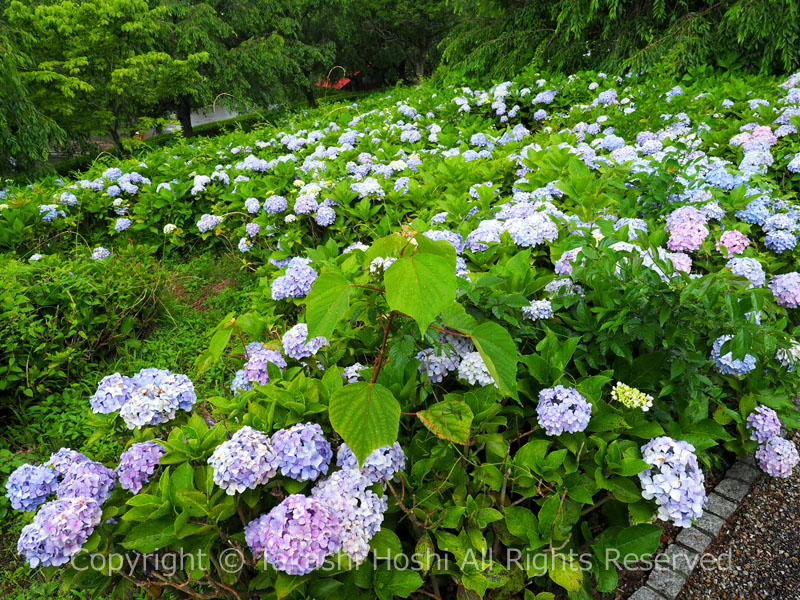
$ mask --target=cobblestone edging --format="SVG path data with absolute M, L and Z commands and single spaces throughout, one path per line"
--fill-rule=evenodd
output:
M 719 482 L 709 496 L 703 515 L 693 527 L 684 530 L 676 537 L 676 541 L 668 546 L 665 552 L 671 559 L 656 565 L 644 585 L 630 596 L 628 600 L 673 600 L 677 598 L 693 569 L 706 549 L 716 538 L 725 523 L 748 493 L 752 485 L 760 474 L 750 454 L 729 467 L 723 480 Z

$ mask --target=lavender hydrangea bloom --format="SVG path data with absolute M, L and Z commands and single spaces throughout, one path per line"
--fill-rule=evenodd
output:
M 233 435 L 231 439 L 219 445 L 208 460 L 208 464 L 212 466 L 214 482 L 229 495 L 233 495 L 266 483 L 277 474 L 278 463 L 275 451 L 272 444 L 267 435 L 248 426 L 244 426 Z
M 540 391 L 539 396 L 539 402 L 537 406 L 537 418 L 539 425 L 545 429 L 545 433 L 550 436 L 556 436 L 565 432 L 572 433 L 583 431 L 588 424 L 591 416 L 592 407 L 580 393 L 574 389 L 558 385 L 553 388 L 547 388 Z
M 258 234 L 260 230 L 260 224 L 250 222 L 245 226 L 245 230 L 247 235 L 252 238 Z
M 756 365 L 756 357 L 747 353 L 743 359 L 732 359 L 732 352 L 728 352 L 724 356 L 720 356 L 721 349 L 724 343 L 734 337 L 731 335 L 723 335 L 715 340 L 712 347 L 711 359 L 715 364 L 716 370 L 722 374 L 742 376 L 753 370 Z
M 366 367 L 359 362 L 357 362 L 352 365 L 348 366 L 343 369 L 342 376 L 348 383 L 354 383 L 361 380 L 361 376 L 360 371 L 364 370 Z
M 116 482 L 116 475 L 114 471 L 95 461 L 88 460 L 74 463 L 66 470 L 57 490 L 58 499 L 73 498 L 91 498 L 102 504 L 111 494 Z
M 658 518 L 671 521 L 679 527 L 690 527 L 693 520 L 702 516 L 706 498 L 704 483 L 704 475 L 698 464 L 694 446 L 684 441 L 678 441 L 666 436 L 662 436 L 652 440 L 640 448 L 645 462 L 653 467 L 639 474 L 643 497 L 648 500 L 655 499 L 658 509 Z
M 120 232 L 127 230 L 131 225 L 131 219 L 123 217 L 116 220 L 114 227 L 115 231 Z
M 257 198 L 251 197 L 245 200 L 244 204 L 246 209 L 248 213 L 253 214 L 257 213 L 261 208 L 261 203 Z
M 492 384 L 497 385 L 485 364 L 479 352 L 473 351 L 463 356 L 458 368 L 458 377 L 465 380 L 471 385 L 487 386 Z
M 90 459 L 81 453 L 65 447 L 52 454 L 44 466 L 51 467 L 61 476 L 65 475 L 70 466 L 75 463 L 89 461 Z
M 327 346 L 329 342 L 326 338 L 320 336 L 307 340 L 308 334 L 308 329 L 306 323 L 298 323 L 283 335 L 282 342 L 286 355 L 296 360 L 310 357 L 316 354 L 323 346 Z
M 447 230 L 430 230 L 423 233 L 428 238 L 435 241 L 448 241 L 455 249 L 457 254 L 460 254 L 464 248 L 464 243 L 461 234 Z
M 121 488 L 131 491 L 133 494 L 137 494 L 148 481 L 156 470 L 165 451 L 161 445 L 154 441 L 147 441 L 132 444 L 129 449 L 122 453 L 116 473 Z
M 253 245 L 252 241 L 247 237 L 241 237 L 237 245 L 238 250 L 243 253 L 249 252 Z
M 257 561 L 262 558 L 276 569 L 291 575 L 305 575 L 322 566 L 328 555 L 338 552 L 341 547 L 342 528 L 332 509 L 319 499 L 296 494 L 289 496 L 267 514 L 252 521 L 245 527 L 245 540 Z
M 772 278 L 768 286 L 776 301 L 779 305 L 788 308 L 797 308 L 800 304 L 800 273 L 796 272 L 785 273 Z
M 319 226 L 323 227 L 327 227 L 333 224 L 336 218 L 336 213 L 332 207 L 328 206 L 320 206 L 317 210 L 315 216 L 315 221 Z
M 106 414 L 118 411 L 128 400 L 132 392 L 135 388 L 134 382 L 131 378 L 124 376 L 119 373 L 115 373 L 104 377 L 100 382 L 96 391 L 90 399 L 90 403 L 93 413 Z
M 214 215 L 208 214 L 203 214 L 200 219 L 197 223 L 197 228 L 201 233 L 205 233 L 210 231 L 214 229 L 222 222 L 222 218 Z
M 267 364 L 272 363 L 279 367 L 282 371 L 287 365 L 286 361 L 280 353 L 274 350 L 261 347 L 253 352 L 249 353 L 249 358 L 244 367 L 244 377 L 246 381 L 264 385 L 269 382 Z
M 747 278 L 750 282 L 748 288 L 761 287 L 764 285 L 766 277 L 761 263 L 756 258 L 741 257 L 730 259 L 726 264 L 733 274 Z
M 647 224 L 644 220 L 636 218 L 620 218 L 614 224 L 614 229 L 618 231 L 624 226 L 628 226 L 628 241 L 632 241 L 638 238 L 638 231 L 643 231 L 646 235 L 648 232 L 648 228 Z
M 272 297 L 273 300 L 281 300 L 287 298 L 301 298 L 306 296 L 310 291 L 312 286 L 318 275 L 316 271 L 310 266 L 310 258 L 294 257 L 289 261 L 284 275 L 280 276 L 274 280 L 271 287 Z
M 91 257 L 95 260 L 103 260 L 107 259 L 110 255 L 110 251 L 103 247 L 98 247 L 93 250 Z
M 533 321 L 541 320 L 551 318 L 554 314 L 550 300 L 535 300 L 531 301 L 530 306 L 522 307 L 521 311 L 523 316 L 524 317 Z
M 317 484 L 312 491 L 312 497 L 318 499 L 329 509 L 340 525 L 341 533 L 342 551 L 358 565 L 368 557 L 370 540 L 379 531 L 388 503 L 386 497 L 380 497 L 369 489 L 371 482 L 358 471 L 346 469 L 334 473 L 329 477 Z
M 26 463 L 16 469 L 10 476 L 6 483 L 7 495 L 13 509 L 27 512 L 34 510 L 47 499 L 49 495 L 55 493 L 58 486 L 58 474 L 54 469 L 42 466 L 36 466 Z
M 102 510 L 99 502 L 89 498 L 68 498 L 53 501 L 44 505 L 35 516 L 33 522 L 23 528 L 17 547 L 18 552 L 23 555 L 31 568 L 42 566 L 59 566 L 65 564 L 80 551 L 102 518 Z
M 273 195 L 265 200 L 264 205 L 264 209 L 267 213 L 272 214 L 277 214 L 286 211 L 288 207 L 288 202 L 286 198 L 282 196 L 277 196 Z
M 416 358 L 420 363 L 418 368 L 420 373 L 425 373 L 432 383 L 440 383 L 450 373 L 458 369 L 460 362 L 459 356 L 453 351 L 441 350 L 437 353 L 431 348 L 417 352 Z
M 756 452 L 755 456 L 761 469 L 771 476 L 786 478 L 790 477 L 794 468 L 800 461 L 800 456 L 795 446 L 791 441 L 781 437 L 773 437 L 765 443 L 760 445 Z
M 249 391 L 253 389 L 253 383 L 247 380 L 244 374 L 244 369 L 237 370 L 230 386 L 230 388 L 234 395 L 239 395 L 239 393 Z
M 776 412 L 772 409 L 763 405 L 759 405 L 755 409 L 747 418 L 746 425 L 751 432 L 750 439 L 762 443 L 766 442 L 781 433 L 781 423 Z
M 544 213 L 535 213 L 523 219 L 513 219 L 509 222 L 508 232 L 514 243 L 522 247 L 529 247 L 551 242 L 558 238 L 558 229 L 556 224 Z
M 144 369 L 133 377 L 136 388 L 131 394 L 129 400 L 121 407 L 119 412 L 129 429 L 140 428 L 147 425 L 152 426 L 166 422 L 175 418 L 177 410 L 191 411 L 196 399 L 196 395 L 193 384 L 187 376 L 182 374 L 174 374 L 167 370 L 155 369 Z
M 394 445 L 387 445 L 375 450 L 369 454 L 360 470 L 361 474 L 368 479 L 370 483 L 393 479 L 395 475 L 405 469 L 406 457 L 399 443 L 395 441 Z M 348 446 L 343 443 L 337 453 L 337 465 L 345 469 L 358 469 L 358 462 L 356 456 Z
M 333 454 L 330 444 L 324 437 L 321 427 L 317 424 L 308 423 L 294 425 L 288 429 L 284 429 L 277 432 L 272 436 L 272 443 L 277 456 L 277 463 L 282 475 L 301 481 L 314 480 L 321 474 L 326 474 Z

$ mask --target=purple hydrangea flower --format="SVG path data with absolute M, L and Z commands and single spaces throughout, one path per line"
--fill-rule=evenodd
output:
M 246 234 L 250 237 L 255 237 L 259 233 L 260 229 L 260 225 L 256 223 L 248 223 L 245 227 Z
M 261 208 L 261 203 L 257 198 L 252 197 L 245 199 L 244 206 L 248 213 L 253 214 L 258 213 Z
M 282 475 L 301 481 L 314 480 L 321 474 L 326 474 L 333 454 L 330 444 L 325 438 L 321 428 L 318 424 L 307 423 L 294 425 L 288 429 L 283 429 L 273 434 L 272 439 L 273 446 L 277 456 L 278 466 Z
M 222 222 L 222 218 L 214 215 L 208 214 L 203 214 L 200 219 L 197 223 L 197 228 L 201 233 L 205 233 L 214 229 Z
M 315 215 L 315 221 L 319 226 L 323 227 L 327 227 L 333 224 L 336 218 L 336 213 L 332 207 L 323 205 L 318 208 Z
M 460 357 L 453 350 L 440 350 L 437 354 L 432 347 L 417 353 L 416 358 L 420 363 L 418 368 L 420 373 L 425 373 L 432 383 L 440 383 L 449 373 L 458 369 L 460 362 Z
M 252 521 L 245 527 L 245 540 L 254 556 L 259 561 L 263 555 L 264 560 L 278 570 L 293 575 L 305 575 L 322 566 L 327 556 L 338 552 L 341 547 L 341 526 L 333 511 L 327 504 L 316 498 L 295 494 L 289 496 L 267 514 Z
M 387 445 L 375 450 L 369 454 L 360 470 L 361 474 L 371 483 L 393 479 L 395 475 L 405 469 L 406 457 L 399 443 L 395 441 L 394 445 Z M 358 469 L 358 462 L 356 456 L 348 446 L 343 443 L 337 453 L 337 465 L 345 469 Z
M 726 267 L 730 269 L 733 274 L 747 278 L 750 282 L 748 288 L 757 287 L 763 287 L 766 277 L 761 263 L 756 258 L 740 257 L 732 258 L 726 263 Z
M 728 256 L 734 256 L 743 253 L 746 248 L 749 244 L 749 240 L 747 236 L 740 232 L 735 230 L 726 230 L 721 235 L 720 239 L 716 244 L 716 249 L 721 252 L 723 247 L 726 249 Z
M 545 429 L 545 433 L 549 436 L 556 436 L 565 432 L 572 433 L 583 431 L 587 426 L 591 416 L 592 406 L 577 390 L 558 385 L 553 388 L 547 388 L 540 391 L 539 396 L 539 402 L 537 406 L 537 418 L 539 425 Z
M 791 272 L 785 274 L 777 275 L 772 278 L 768 286 L 776 301 L 779 305 L 788 308 L 797 308 L 800 304 L 800 273 L 796 272 Z
M 213 481 L 229 495 L 233 495 L 266 483 L 277 473 L 278 465 L 276 454 L 272 444 L 267 435 L 248 426 L 244 426 L 233 435 L 231 439 L 217 446 L 207 463 L 213 467 Z
M 282 371 L 287 365 L 286 361 L 280 353 L 276 351 L 262 347 L 257 350 L 249 354 L 249 358 L 244 367 L 244 377 L 246 381 L 264 385 L 269 382 L 267 364 L 272 363 L 279 367 Z
M 639 474 L 643 497 L 648 500 L 655 499 L 658 509 L 658 518 L 671 521 L 679 527 L 690 527 L 693 520 L 702 516 L 706 498 L 704 483 L 704 475 L 698 464 L 694 446 L 684 441 L 678 441 L 666 436 L 662 436 L 652 440 L 640 448 L 645 462 L 653 467 Z
M 131 225 L 131 221 L 128 217 L 123 217 L 116 220 L 114 227 L 115 231 L 120 232 L 127 230 Z
M 282 196 L 273 195 L 266 199 L 264 203 L 264 209 L 267 213 L 272 214 L 277 214 L 286 211 L 288 207 L 288 202 L 286 198 Z
M 90 498 L 67 498 L 53 501 L 44 505 L 35 516 L 33 522 L 23 528 L 17 547 L 18 552 L 23 555 L 31 568 L 42 566 L 59 566 L 65 564 L 80 551 L 102 518 L 102 510 L 99 502 Z
M 91 255 L 94 260 L 103 260 L 107 259 L 110 255 L 110 251 L 103 247 L 98 247 L 93 250 Z
M 765 443 L 760 445 L 755 454 L 757 460 L 760 468 L 771 476 L 786 478 L 790 477 L 794 468 L 800 460 L 797 449 L 791 441 L 781 437 L 774 437 Z
M 535 300 L 531 301 L 530 306 L 522 307 L 521 311 L 523 316 L 524 317 L 533 321 L 541 320 L 551 318 L 554 314 L 550 300 Z
M 558 238 L 558 226 L 546 214 L 540 212 L 521 219 L 511 219 L 508 223 L 508 232 L 514 243 L 522 247 L 527 247 L 536 246 L 548 242 L 552 242 Z
M 237 245 L 238 250 L 243 253 L 249 252 L 253 245 L 248 237 L 241 237 Z
M 132 391 L 136 388 L 134 382 L 131 378 L 124 376 L 119 373 L 114 373 L 103 378 L 100 382 L 96 391 L 90 399 L 90 403 L 93 413 L 106 414 L 118 411 L 128 400 Z
M 756 357 L 747 353 L 743 359 L 733 359 L 731 351 L 722 356 L 720 354 L 723 344 L 734 337 L 731 335 L 724 335 L 715 340 L 712 347 L 711 358 L 715 365 L 716 370 L 722 374 L 742 376 L 753 370 L 756 365 Z
M 34 510 L 46 500 L 48 496 L 56 492 L 58 485 L 58 474 L 54 469 L 43 466 L 36 466 L 26 463 L 16 469 L 10 476 L 6 483 L 7 495 L 13 509 L 27 512 Z
M 167 370 L 155 369 L 144 369 L 133 377 L 136 387 L 125 404 L 121 407 L 119 412 L 129 429 L 140 428 L 144 426 L 154 426 L 174 419 L 178 410 L 190 411 L 197 399 L 193 384 L 187 376 L 182 374 L 174 374 Z
M 116 472 L 121 488 L 131 491 L 133 494 L 137 494 L 148 481 L 156 470 L 165 451 L 161 445 L 154 441 L 147 441 L 132 444 L 129 449 L 122 453 Z
M 282 340 L 284 351 L 288 357 L 298 360 L 310 357 L 316 354 L 323 346 L 327 346 L 329 343 L 325 337 L 319 336 L 308 340 L 308 329 L 306 323 L 298 323 L 283 335 Z
M 310 291 L 314 282 L 319 274 L 310 266 L 310 258 L 295 257 L 290 260 L 286 268 L 285 274 L 275 279 L 271 286 L 272 300 L 281 300 L 287 298 L 301 298 L 306 296 Z
M 761 443 L 766 442 L 775 437 L 780 435 L 781 431 L 781 423 L 776 412 L 772 409 L 763 405 L 759 405 L 755 409 L 747 418 L 746 422 L 747 428 L 751 431 L 750 439 Z
M 90 459 L 81 453 L 65 447 L 52 454 L 44 466 L 51 467 L 61 476 L 65 475 L 71 465 L 78 462 L 89 461 Z
M 327 506 L 340 525 L 341 533 L 342 551 L 357 564 L 363 563 L 369 553 L 369 542 L 380 528 L 388 503 L 385 496 L 380 497 L 368 488 L 372 482 L 356 470 L 346 469 L 336 472 L 316 485 L 312 491 L 312 497 L 317 499 Z
M 74 463 L 66 470 L 58 487 L 57 494 L 59 499 L 72 498 L 91 498 L 102 504 L 111 494 L 116 482 L 116 475 L 114 471 L 95 461 L 88 460 Z

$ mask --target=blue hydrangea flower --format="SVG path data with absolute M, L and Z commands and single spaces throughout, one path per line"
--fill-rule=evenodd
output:
M 248 223 L 245 227 L 246 234 L 252 238 L 258 234 L 260 230 L 260 225 L 256 223 Z
M 399 443 L 395 441 L 394 445 L 387 445 L 375 450 L 369 454 L 360 470 L 361 474 L 372 484 L 384 480 L 388 481 L 393 479 L 395 475 L 405 469 L 406 457 Z M 345 469 L 351 469 L 358 470 L 358 462 L 356 456 L 344 442 L 337 451 L 337 465 Z
M 103 247 L 98 247 L 93 250 L 91 257 L 95 260 L 103 260 L 107 259 L 110 255 L 110 251 Z
M 701 517 L 707 499 L 704 486 L 704 475 L 698 464 L 694 446 L 684 441 L 678 441 L 666 436 L 662 436 L 651 440 L 641 448 L 643 460 L 653 467 L 638 474 L 643 496 L 646 500 L 655 499 L 658 509 L 658 519 L 669 521 L 680 527 L 691 527 L 693 519 Z
M 756 258 L 738 257 L 736 258 L 731 258 L 726 264 L 733 274 L 747 278 L 750 282 L 748 288 L 761 287 L 764 285 L 766 277 L 765 273 L 761 264 Z
M 367 368 L 359 362 L 357 362 L 352 365 L 348 366 L 343 369 L 342 376 L 348 383 L 354 383 L 362 379 L 360 372 Z
M 455 249 L 457 254 L 461 254 L 464 248 L 464 244 L 462 236 L 459 233 L 447 230 L 430 230 L 423 233 L 423 235 L 432 240 L 439 241 L 448 241 Z
M 553 317 L 554 314 L 550 300 L 535 300 L 531 301 L 530 305 L 522 308 L 521 310 L 523 317 L 534 321 L 546 319 Z
M 264 209 L 267 213 L 272 214 L 277 214 L 286 211 L 288 207 L 288 202 L 286 198 L 282 196 L 273 195 L 266 199 L 264 203 Z
M 577 390 L 560 385 L 553 388 L 547 388 L 539 391 L 539 401 L 536 409 L 538 424 L 543 428 L 548 436 L 560 435 L 565 432 L 572 433 L 583 431 L 587 426 L 591 416 L 592 406 Z
M 90 459 L 81 453 L 65 447 L 52 454 L 44 466 L 53 468 L 60 476 L 64 476 L 71 465 L 78 462 L 89 461 Z
M 116 220 L 114 227 L 115 231 L 120 232 L 124 231 L 130 227 L 132 222 L 129 218 L 123 217 Z
M 26 463 L 16 469 L 10 476 L 6 483 L 7 495 L 13 509 L 27 512 L 34 510 L 47 499 L 47 497 L 56 492 L 58 485 L 58 474 L 54 469 L 43 466 L 36 466 Z
M 316 498 L 295 494 L 289 496 L 267 514 L 252 521 L 245 527 L 245 540 L 255 559 L 263 559 L 277 570 L 293 575 L 305 575 L 322 566 L 327 556 L 338 552 L 341 547 L 342 532 L 340 523 L 334 512 L 327 504 Z
M 193 384 L 187 376 L 182 374 L 174 374 L 167 370 L 155 369 L 144 369 L 133 377 L 135 388 L 131 393 L 127 402 L 121 407 L 119 412 L 129 429 L 158 425 L 174 419 L 178 410 L 190 411 L 197 399 Z
M 210 231 L 214 229 L 222 222 L 222 218 L 214 215 L 208 214 L 203 214 L 200 219 L 197 223 L 197 228 L 201 233 L 205 233 Z
M 367 558 L 370 549 L 369 542 L 379 529 L 388 506 L 386 496 L 380 497 L 368 488 L 372 482 L 356 470 L 344 469 L 319 482 L 312 490 L 312 497 L 318 499 L 329 509 L 340 525 L 341 533 L 342 550 L 356 564 L 360 564 Z
M 310 266 L 310 259 L 299 257 L 295 257 L 290 260 L 286 268 L 285 274 L 275 279 L 271 286 L 272 300 L 281 300 L 287 298 L 301 298 L 306 296 L 310 291 L 312 286 L 318 275 L 316 271 Z
M 253 244 L 248 237 L 241 237 L 237 245 L 238 250 L 243 253 L 249 252 L 253 245 Z
M 237 370 L 230 386 L 230 388 L 234 395 L 238 395 L 242 392 L 249 391 L 253 389 L 253 383 L 247 380 L 244 373 L 244 369 Z
M 278 466 L 276 454 L 272 444 L 267 435 L 248 426 L 244 426 L 233 435 L 231 439 L 219 445 L 208 460 L 208 464 L 212 466 L 214 482 L 229 495 L 240 493 L 266 483 L 277 474 Z
M 70 206 L 76 206 L 78 203 L 78 198 L 73 194 L 69 192 L 64 192 L 60 195 L 59 200 L 63 205 Z
M 244 204 L 246 209 L 248 213 L 253 214 L 258 213 L 261 208 L 261 203 L 257 198 L 251 197 L 245 200 Z
M 761 469 L 771 476 L 786 478 L 790 477 L 794 468 L 800 461 L 800 456 L 795 445 L 791 441 L 781 437 L 776 436 L 761 444 L 757 450 L 755 456 Z
M 137 494 L 150 479 L 158 467 L 160 459 L 165 453 L 164 448 L 154 440 L 132 444 L 120 457 L 120 461 L 116 473 L 121 488 L 131 491 L 133 494 Z
M 732 359 L 732 352 L 728 352 L 724 356 L 720 356 L 721 349 L 724 343 L 734 337 L 731 335 L 723 335 L 715 340 L 712 347 L 711 359 L 715 364 L 716 370 L 722 374 L 742 376 L 753 370 L 756 365 L 756 357 L 747 353 L 743 359 Z
M 114 471 L 95 461 L 88 460 L 74 463 L 68 467 L 57 489 L 58 499 L 73 498 L 91 498 L 102 504 L 111 494 L 116 483 L 116 475 Z
M 333 224 L 336 218 L 336 213 L 332 207 L 328 206 L 320 206 L 317 210 L 315 216 L 315 221 L 319 226 L 323 227 L 327 227 Z
M 299 360 L 313 356 L 323 347 L 329 344 L 328 340 L 322 336 L 320 336 L 307 340 L 308 330 L 306 323 L 298 323 L 283 335 L 282 342 L 285 354 L 291 358 Z
M 90 399 L 91 408 L 94 413 L 105 414 L 118 411 L 128 400 L 131 393 L 135 388 L 134 382 L 131 378 L 124 376 L 119 373 L 114 373 L 103 378 L 100 382 L 96 391 Z
M 514 243 L 522 247 L 531 247 L 554 241 L 558 238 L 558 226 L 544 213 L 535 213 L 523 219 L 511 219 L 508 223 L 508 232 Z
M 96 526 L 100 524 L 102 516 L 102 510 L 99 502 L 89 498 L 68 498 L 53 501 L 44 505 L 35 516 L 33 522 L 23 528 L 17 546 L 18 552 L 23 555 L 31 568 L 42 566 L 58 566 L 68 563 L 73 556 L 77 554 L 93 532 Z
M 294 425 L 288 429 L 283 429 L 273 434 L 272 441 L 273 447 L 277 456 L 277 463 L 282 475 L 301 481 L 315 480 L 320 474 L 326 474 L 333 454 L 330 444 L 325 438 L 321 428 L 318 424 L 307 423 Z
M 776 412 L 772 409 L 763 405 L 759 405 L 747 416 L 746 425 L 751 434 L 749 439 L 762 443 L 768 441 L 781 433 L 781 423 Z
M 451 350 L 440 350 L 437 354 L 434 349 L 428 348 L 417 353 L 416 358 L 420 363 L 418 368 L 420 373 L 425 373 L 432 383 L 440 383 L 450 373 L 458 369 L 460 362 L 460 358 L 456 352 Z
M 784 252 L 793 250 L 797 244 L 797 239 L 794 233 L 784 230 L 777 230 L 769 232 L 764 238 L 765 246 L 777 254 L 781 254 Z

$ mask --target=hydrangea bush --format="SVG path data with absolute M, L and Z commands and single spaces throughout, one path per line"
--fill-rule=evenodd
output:
M 790 187 L 800 182 L 797 166 L 800 74 L 782 83 L 761 78 L 729 85 L 710 77 L 682 83 L 679 94 L 672 82 L 584 73 L 548 79 L 528 73 L 488 89 L 418 87 L 328 114 L 314 113 L 283 127 L 183 146 L 64 185 L 57 195 L 14 189 L 15 209 L 43 232 L 90 225 L 107 216 L 111 264 L 119 210 L 127 210 L 125 236 L 171 249 L 193 238 L 237 252 L 259 280 L 251 311 L 222 320 L 189 376 L 158 368 L 104 377 L 88 402 L 100 436 L 113 432 L 127 442 L 117 464 L 104 465 L 64 448 L 43 466 L 28 465 L 9 479 L 8 497 L 31 518 L 18 546 L 30 565 L 62 566 L 67 584 L 124 595 L 135 587 L 170 588 L 198 598 L 275 597 L 376 598 L 408 597 L 418 590 L 435 597 L 522 598 L 524 590 L 562 587 L 577 600 L 616 588 L 618 573 L 603 557 L 618 549 L 630 560 L 656 552 L 664 522 L 687 528 L 704 513 L 706 476 L 736 455 L 754 454 L 764 472 L 788 477 L 800 459 L 787 433 L 798 427 L 796 362 L 800 282 L 795 251 L 800 212 Z M 133 572 L 87 569 L 93 558 L 123 553 L 151 556 Z M 230 390 L 198 398 L 193 384 L 219 363 L 230 371 Z M 167 575 L 154 558 L 181 550 L 198 559 Z M 393 568 L 385 558 L 418 553 L 414 569 Z M 77 201 L 45 209 L 67 189 Z M 238 559 L 235 571 L 219 561 L 231 551 Z M 548 560 L 510 560 L 543 555 Z

